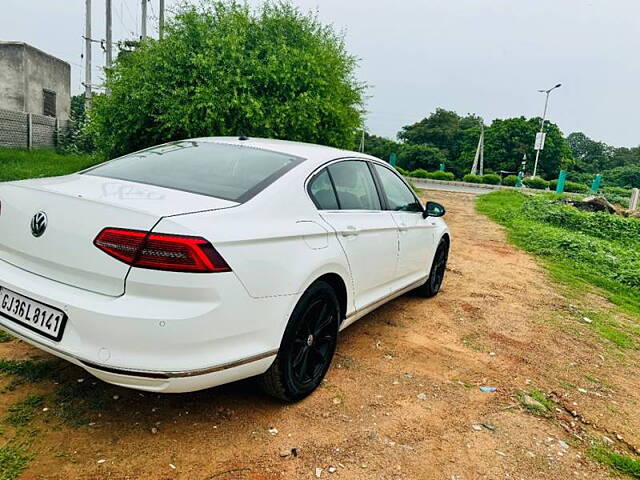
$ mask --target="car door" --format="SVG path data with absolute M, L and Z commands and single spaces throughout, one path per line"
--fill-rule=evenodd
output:
M 399 229 L 399 259 L 397 264 L 396 275 L 397 282 L 394 289 L 400 289 L 423 278 L 427 275 L 434 252 L 436 223 L 432 219 L 423 217 L 423 208 L 416 196 L 403 179 L 391 168 L 375 163 L 374 170 L 384 195 L 384 201 Z
M 352 275 L 355 308 L 358 310 L 366 307 L 386 296 L 391 292 L 391 286 L 394 281 L 398 256 L 398 229 L 390 211 L 385 210 L 368 162 L 359 160 L 342 160 L 334 163 L 325 168 L 310 181 L 309 186 L 310 195 L 320 210 L 321 217 L 335 230 L 338 239 L 345 252 Z

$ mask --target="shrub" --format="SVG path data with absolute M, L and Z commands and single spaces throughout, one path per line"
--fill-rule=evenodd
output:
M 529 188 L 543 190 L 549 188 L 549 182 L 539 177 L 528 177 L 523 180 L 524 185 Z
M 118 56 L 112 68 L 108 69 L 104 86 L 111 91 L 110 95 L 96 96 L 90 116 L 97 147 L 108 156 L 115 156 L 172 140 L 216 135 L 279 138 L 349 148 L 353 146 L 354 133 L 363 125 L 365 85 L 356 79 L 358 59 L 348 53 L 342 34 L 329 25 L 323 25 L 313 13 L 305 14 L 288 2 L 266 2 L 257 8 L 250 8 L 247 2 L 204 0 L 196 2 L 178 2 L 177 11 L 167 23 L 163 40 L 145 39 L 134 50 Z
M 455 178 L 454 174 L 452 172 L 448 172 L 437 170 L 438 171 L 430 172 L 427 174 L 427 178 L 437 180 L 449 181 L 453 181 Z
M 409 174 L 409 172 L 408 172 L 404 169 L 402 167 L 396 166 L 395 169 L 403 176 L 408 176 Z
M 493 185 L 497 185 L 500 184 L 501 179 L 499 175 L 491 173 L 482 176 L 482 183 L 487 184 Z
M 518 176 L 514 175 L 509 175 L 505 177 L 502 180 L 501 184 L 505 186 L 516 186 L 516 185 L 518 181 Z
M 467 174 L 463 176 L 462 180 L 463 182 L 474 183 L 483 183 L 483 179 L 482 176 L 473 174 Z
M 564 189 L 565 192 L 576 193 L 586 193 L 589 191 L 589 187 L 586 185 L 581 183 L 570 181 L 566 181 Z M 554 191 L 557 189 L 558 180 L 553 180 L 549 182 L 549 188 Z
M 411 171 L 409 174 L 410 177 L 419 178 L 428 178 L 429 172 L 423 169 L 418 169 Z

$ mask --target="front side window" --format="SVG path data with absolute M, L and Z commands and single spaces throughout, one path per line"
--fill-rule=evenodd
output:
M 382 185 L 386 198 L 389 209 L 397 211 L 422 212 L 422 208 L 409 188 L 396 174 L 389 169 L 380 165 L 374 164 L 374 167 Z
M 381 204 L 375 184 L 367 163 L 363 161 L 343 161 L 329 166 L 328 169 L 334 184 L 338 202 L 342 210 L 381 210 Z
M 248 147 L 208 142 L 181 141 L 152 148 L 128 155 L 101 165 L 86 172 L 85 174 L 158 186 L 210 196 L 242 203 L 251 198 L 300 163 L 302 159 L 280 153 Z

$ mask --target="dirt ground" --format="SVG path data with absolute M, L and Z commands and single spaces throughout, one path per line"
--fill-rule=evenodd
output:
M 533 258 L 506 243 L 503 229 L 475 212 L 473 195 L 432 191 L 425 196 L 445 204 L 453 241 L 449 267 L 442 293 L 430 301 L 407 295 L 387 304 L 343 332 L 334 363 L 321 389 L 300 404 L 285 406 L 265 397 L 248 381 L 193 394 L 164 396 L 145 394 L 102 384 L 75 367 L 69 367 L 68 382 L 80 380 L 109 399 L 103 407 L 89 412 L 90 423 L 76 428 L 57 421 L 54 391 L 64 386 L 48 382 L 27 384 L 0 395 L 0 415 L 4 416 L 9 406 L 30 393 L 46 394 L 47 412 L 39 412 L 31 427 L 29 448 L 34 456 L 22 479 L 245 479 L 258 480 L 327 478 L 362 479 L 535 479 L 610 478 L 610 471 L 586 458 L 587 440 L 606 437 L 625 450 L 640 446 L 638 350 L 621 351 L 600 338 L 581 319 L 583 310 L 608 309 L 607 301 L 591 293 L 567 299 Z M 517 392 L 535 388 L 550 395 L 557 407 L 548 418 L 535 416 L 519 406 Z M 0 359 L 43 354 L 18 341 L 0 344 Z M 2 443 L 13 435 L 11 428 L 3 427 Z M 480 386 L 498 387 L 495 393 L 482 393 Z M 296 454 L 283 457 L 292 448 Z

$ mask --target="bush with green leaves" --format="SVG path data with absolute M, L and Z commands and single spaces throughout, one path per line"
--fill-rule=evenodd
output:
M 467 174 L 463 176 L 462 180 L 463 182 L 474 183 L 479 183 L 477 184 L 483 183 L 483 177 L 479 175 L 471 174 Z
M 90 116 L 97 147 L 111 157 L 172 140 L 215 135 L 270 137 L 351 148 L 357 131 L 363 123 L 365 85 L 356 79 L 357 59 L 346 51 L 343 37 L 330 26 L 322 25 L 314 14 L 305 14 L 289 3 L 267 2 L 256 10 L 236 0 L 223 1 L 203 0 L 194 4 L 182 3 L 173 19 L 168 23 L 162 40 L 144 39 L 134 51 L 121 53 L 107 74 L 105 87 L 111 90 L 111 95 L 96 97 Z
M 398 166 L 393 167 L 402 175 L 404 176 L 408 176 L 409 174 L 409 172 L 408 172 L 402 168 Z
M 589 191 L 589 187 L 586 185 L 578 182 L 566 181 L 564 187 L 564 192 L 575 193 L 586 193 Z M 551 180 L 549 183 L 549 187 L 552 191 L 556 190 L 558 184 L 558 180 Z
M 505 186 L 511 186 L 515 187 L 517 185 L 519 177 L 515 175 L 508 175 L 502 179 L 501 184 Z
M 410 172 L 409 171 L 409 176 L 415 178 L 428 178 L 429 173 L 427 170 L 421 169 L 417 169 Z
M 455 177 L 453 173 L 444 171 L 436 170 L 437 171 L 430 172 L 428 173 L 426 178 L 436 180 L 447 181 L 451 181 L 455 180 Z
M 487 174 L 482 175 L 482 183 L 487 184 L 493 185 L 497 185 L 500 184 L 501 178 L 499 175 L 491 173 Z
M 528 177 L 523 180 L 523 184 L 528 188 L 543 190 L 547 189 L 549 186 L 549 182 L 539 177 Z

